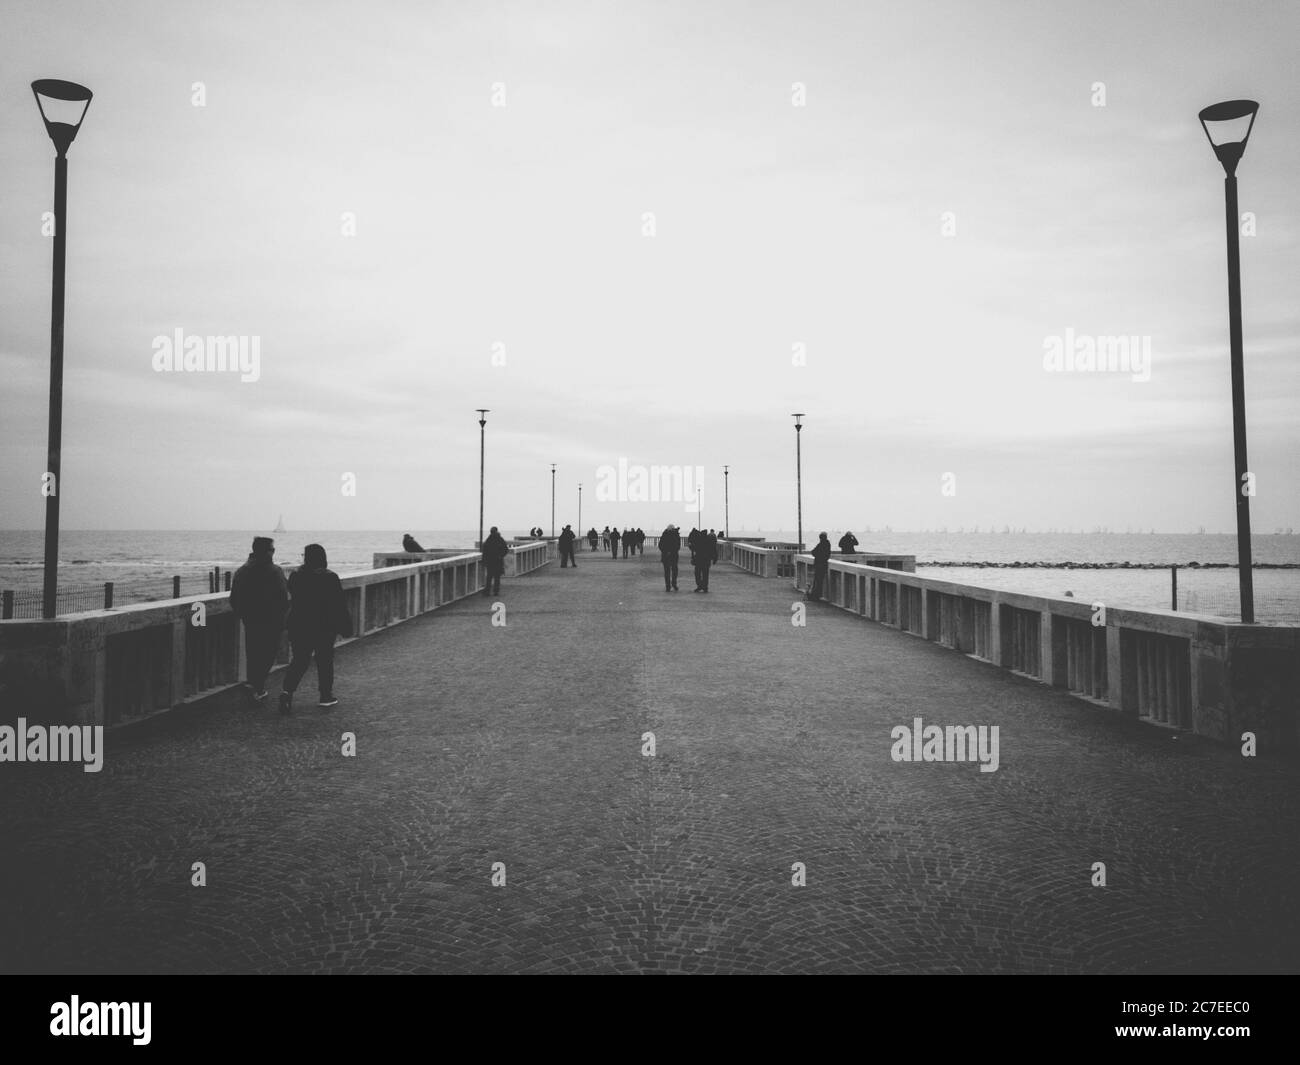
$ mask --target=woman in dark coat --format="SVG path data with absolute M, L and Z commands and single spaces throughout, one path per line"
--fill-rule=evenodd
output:
M 352 626 L 339 576 L 329 569 L 325 550 L 320 544 L 310 544 L 305 547 L 303 564 L 289 576 L 288 585 L 291 601 L 287 626 L 292 649 L 292 658 L 285 677 L 280 699 L 280 712 L 286 714 L 292 712 L 292 698 L 313 657 L 317 663 L 319 706 L 326 708 L 338 705 L 333 690 L 334 673 L 333 662 L 335 637 L 352 635 Z

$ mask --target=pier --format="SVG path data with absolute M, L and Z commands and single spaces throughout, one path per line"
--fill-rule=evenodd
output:
M 708 595 L 694 594 L 687 564 L 677 594 L 665 593 L 656 551 L 624 560 L 582 552 L 576 569 L 559 569 L 545 544 L 516 549 L 499 597 L 483 598 L 476 555 L 451 555 L 344 578 L 358 637 L 337 652 L 339 708 L 318 711 L 311 671 L 292 717 L 251 707 L 238 687 L 239 630 L 220 595 L 41 622 L 0 623 L 6 721 L 23 705 L 39 720 L 59 688 L 65 719 L 109 725 L 101 772 L 70 765 L 0 765 L 4 969 L 39 972 L 1284 972 L 1300 967 L 1300 786 L 1281 722 L 1267 684 L 1238 679 L 1230 647 L 1255 664 L 1271 661 L 1240 625 L 1218 638 L 1205 621 L 1186 638 L 1189 685 L 1173 695 L 1208 709 L 1213 680 L 1230 709 L 1159 722 L 1154 706 L 1107 695 L 1158 666 L 1129 633 L 1166 624 L 1114 612 L 1101 636 L 1104 689 L 1078 695 L 1082 635 L 1047 606 L 984 589 L 978 598 L 900 569 L 833 560 L 829 603 L 802 603 L 809 557 L 793 555 L 793 577 L 748 557 L 715 567 Z M 915 723 L 1000 728 L 999 765 L 893 760 L 893 729 Z M 1243 758 L 1239 744 L 1197 733 L 1196 723 L 1238 720 L 1259 706 L 1265 753 Z M 1269 638 L 1290 654 L 1296 631 L 1278 627 Z M 1293 742 L 1295 686 L 1270 664 L 1290 702 Z M 1200 661 L 1216 647 L 1225 650 L 1217 672 Z M 205 604 L 207 626 L 190 625 L 195 602 Z

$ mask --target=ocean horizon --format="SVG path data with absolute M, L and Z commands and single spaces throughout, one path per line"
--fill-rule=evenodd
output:
M 1230 533 L 1064 533 L 883 531 L 855 530 L 861 551 L 916 555 L 918 571 L 955 582 L 1054 596 L 1065 595 L 1139 609 L 1169 609 L 1173 603 L 1169 566 L 1178 566 L 1178 609 L 1233 618 L 1237 610 L 1236 536 Z M 62 530 L 60 540 L 60 611 L 101 606 L 105 582 L 114 582 L 114 606 L 171 597 L 174 577 L 181 578 L 181 595 L 205 594 L 213 567 L 229 573 L 246 559 L 253 535 L 273 535 L 277 542 L 277 562 L 287 570 L 299 564 L 306 543 L 322 543 L 334 570 L 343 574 L 370 570 L 374 553 L 401 550 L 402 533 L 410 531 L 424 547 L 473 550 L 477 529 L 422 530 L 308 530 L 272 534 L 258 530 Z M 1282 622 L 1300 620 L 1300 534 L 1263 534 L 1252 539 L 1257 615 L 1262 622 Z M 13 591 L 26 610 L 39 594 L 43 575 L 43 533 L 39 530 L 0 530 L 0 590 Z M 734 530 L 736 536 L 762 536 L 772 541 L 794 540 L 794 530 Z M 527 528 L 503 527 L 503 536 L 525 535 Z M 804 527 L 805 543 L 813 540 L 812 525 Z M 843 530 L 829 530 L 834 543 Z

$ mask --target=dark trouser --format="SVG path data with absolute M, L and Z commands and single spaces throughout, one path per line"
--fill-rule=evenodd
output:
M 675 552 L 671 554 L 665 554 L 661 556 L 661 561 L 663 568 L 666 589 L 672 588 L 676 588 L 678 575 L 678 556 Z
M 247 677 L 250 687 L 257 692 L 265 690 L 266 681 L 279 649 L 282 626 L 278 624 L 252 623 L 244 622 Z
M 625 558 L 629 557 L 630 544 L 626 537 L 623 541 L 622 546 L 623 553 L 622 557 Z
M 571 563 L 576 569 L 576 560 L 573 547 L 561 550 L 561 568 L 566 568 Z
M 814 578 L 812 590 L 809 593 L 809 598 L 816 600 L 821 599 L 824 593 L 825 583 L 828 567 L 828 563 L 814 563 Z
M 501 572 L 487 572 L 485 577 L 484 596 L 500 594 L 500 588 Z
M 292 658 L 284 679 L 283 690 L 290 693 L 295 692 L 314 655 L 316 663 L 318 678 L 318 691 L 322 697 L 332 695 L 334 678 L 334 651 L 335 633 L 303 633 L 291 634 Z
M 611 541 L 612 547 L 612 555 L 614 558 L 618 558 L 619 545 L 619 541 Z
M 700 557 L 695 564 L 695 577 L 698 588 L 707 591 L 708 587 L 711 562 Z

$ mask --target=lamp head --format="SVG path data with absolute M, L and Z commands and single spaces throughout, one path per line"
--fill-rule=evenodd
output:
M 71 82 L 54 79 L 40 79 L 30 83 L 48 134 L 53 142 L 59 156 L 65 155 L 79 130 L 93 94 L 89 89 Z
M 1233 100 L 1219 103 L 1202 109 L 1198 116 L 1212 148 L 1229 176 L 1233 175 L 1246 147 L 1259 106 L 1257 102 L 1249 100 Z

